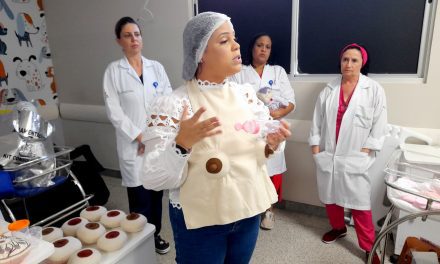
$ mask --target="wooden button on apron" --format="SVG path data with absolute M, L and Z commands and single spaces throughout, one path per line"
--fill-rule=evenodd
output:
M 213 174 L 219 173 L 222 169 L 222 163 L 220 159 L 216 158 L 210 158 L 206 163 L 206 170 L 210 173 L 215 173 Z

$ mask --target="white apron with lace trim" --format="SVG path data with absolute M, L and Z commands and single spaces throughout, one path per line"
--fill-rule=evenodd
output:
M 226 224 L 254 216 L 263 212 L 278 200 L 273 184 L 268 176 L 265 164 L 267 160 L 264 154 L 265 142 L 255 134 L 248 134 L 242 130 L 236 131 L 233 126 L 238 122 L 242 123 L 255 118 L 246 101 L 238 97 L 228 82 L 220 89 L 213 88 L 201 91 L 194 81 L 188 83 L 187 87 L 192 109 L 196 110 L 203 106 L 208 109 L 201 117 L 201 121 L 214 116 L 219 116 L 223 133 L 203 140 L 194 145 L 188 163 L 188 177 L 180 189 L 180 200 L 187 228 L 192 229 L 208 226 Z

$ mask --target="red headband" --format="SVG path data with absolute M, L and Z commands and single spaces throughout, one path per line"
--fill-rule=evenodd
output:
M 351 48 L 356 48 L 360 49 L 361 54 L 362 58 L 362 65 L 363 67 L 366 63 L 368 59 L 368 55 L 365 49 L 361 46 L 355 43 L 353 43 L 346 46 L 342 49 L 340 54 L 340 58 L 342 58 L 343 53 L 347 50 Z

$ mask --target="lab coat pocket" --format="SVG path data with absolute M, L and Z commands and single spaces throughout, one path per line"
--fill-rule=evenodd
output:
M 369 129 L 372 127 L 373 119 L 374 108 L 361 105 L 358 105 L 355 111 L 354 115 L 354 119 L 353 123 L 355 127 L 356 126 L 364 128 Z
M 134 92 L 134 90 L 128 89 L 124 89 L 120 91 L 118 91 L 119 96 L 120 95 L 129 95 L 129 94 Z
M 368 170 L 372 163 L 373 159 L 368 153 L 363 152 L 359 151 L 360 152 L 355 152 L 351 153 L 346 157 L 345 162 L 345 171 L 349 174 L 354 174 L 361 175 L 366 174 Z
M 122 138 L 120 144 L 118 144 L 118 151 L 119 155 L 122 160 L 133 160 L 136 158 L 137 152 L 138 143 L 137 141 L 133 141 L 125 140 L 125 137 L 123 140 Z
M 330 174 L 332 173 L 332 160 L 333 156 L 332 154 L 325 151 L 323 151 L 313 155 L 314 160 L 316 165 L 317 170 L 322 173 L 331 175 Z

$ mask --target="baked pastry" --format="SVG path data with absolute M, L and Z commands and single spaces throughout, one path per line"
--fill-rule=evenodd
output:
M 144 227 L 147 222 L 147 220 L 145 216 L 141 214 L 135 213 L 131 213 L 125 217 L 121 222 L 121 227 L 125 232 L 132 233 L 141 231 Z
M 95 244 L 99 237 L 101 237 L 106 231 L 106 230 L 102 224 L 97 222 L 90 222 L 92 223 L 87 223 L 86 225 L 79 227 L 76 234 L 78 239 L 79 239 L 85 244 Z
M 122 248 L 125 243 L 127 240 L 127 234 L 123 231 L 119 229 L 115 229 L 109 231 L 99 238 L 97 242 L 97 247 L 102 250 L 108 252 L 115 251 Z
M 54 248 L 55 249 L 53 254 L 46 260 L 47 263 L 54 264 L 63 263 L 67 262 L 69 258 L 72 254 L 80 249 L 81 249 L 82 245 L 80 241 L 76 238 L 70 236 L 66 236 L 53 242 Z
M 92 248 L 84 248 L 80 250 L 71 255 L 69 259 L 68 264 L 96 264 L 100 263 L 102 256 L 99 250 Z
M 101 216 L 107 212 L 107 210 L 105 207 L 101 206 L 90 206 L 88 207 L 83 209 L 80 214 L 80 217 L 82 217 L 86 219 L 91 222 L 96 222 L 100 220 Z
M 30 251 L 30 243 L 26 239 L 17 237 L 10 236 L 6 236 L 0 235 L 0 264 L 17 264 L 21 262 L 26 256 Z
M 47 227 L 42 230 L 42 239 L 48 242 L 52 242 L 63 237 L 63 232 L 60 228 L 56 227 Z
M 123 211 L 119 210 L 110 210 L 105 214 L 101 216 L 100 221 L 105 227 L 111 229 L 111 228 L 115 228 L 120 226 L 120 222 L 124 219 L 126 215 Z
M 76 232 L 79 227 L 83 226 L 89 222 L 89 221 L 84 218 L 80 217 L 76 217 L 67 221 L 62 225 L 61 229 L 63 230 L 64 236 L 76 236 Z

